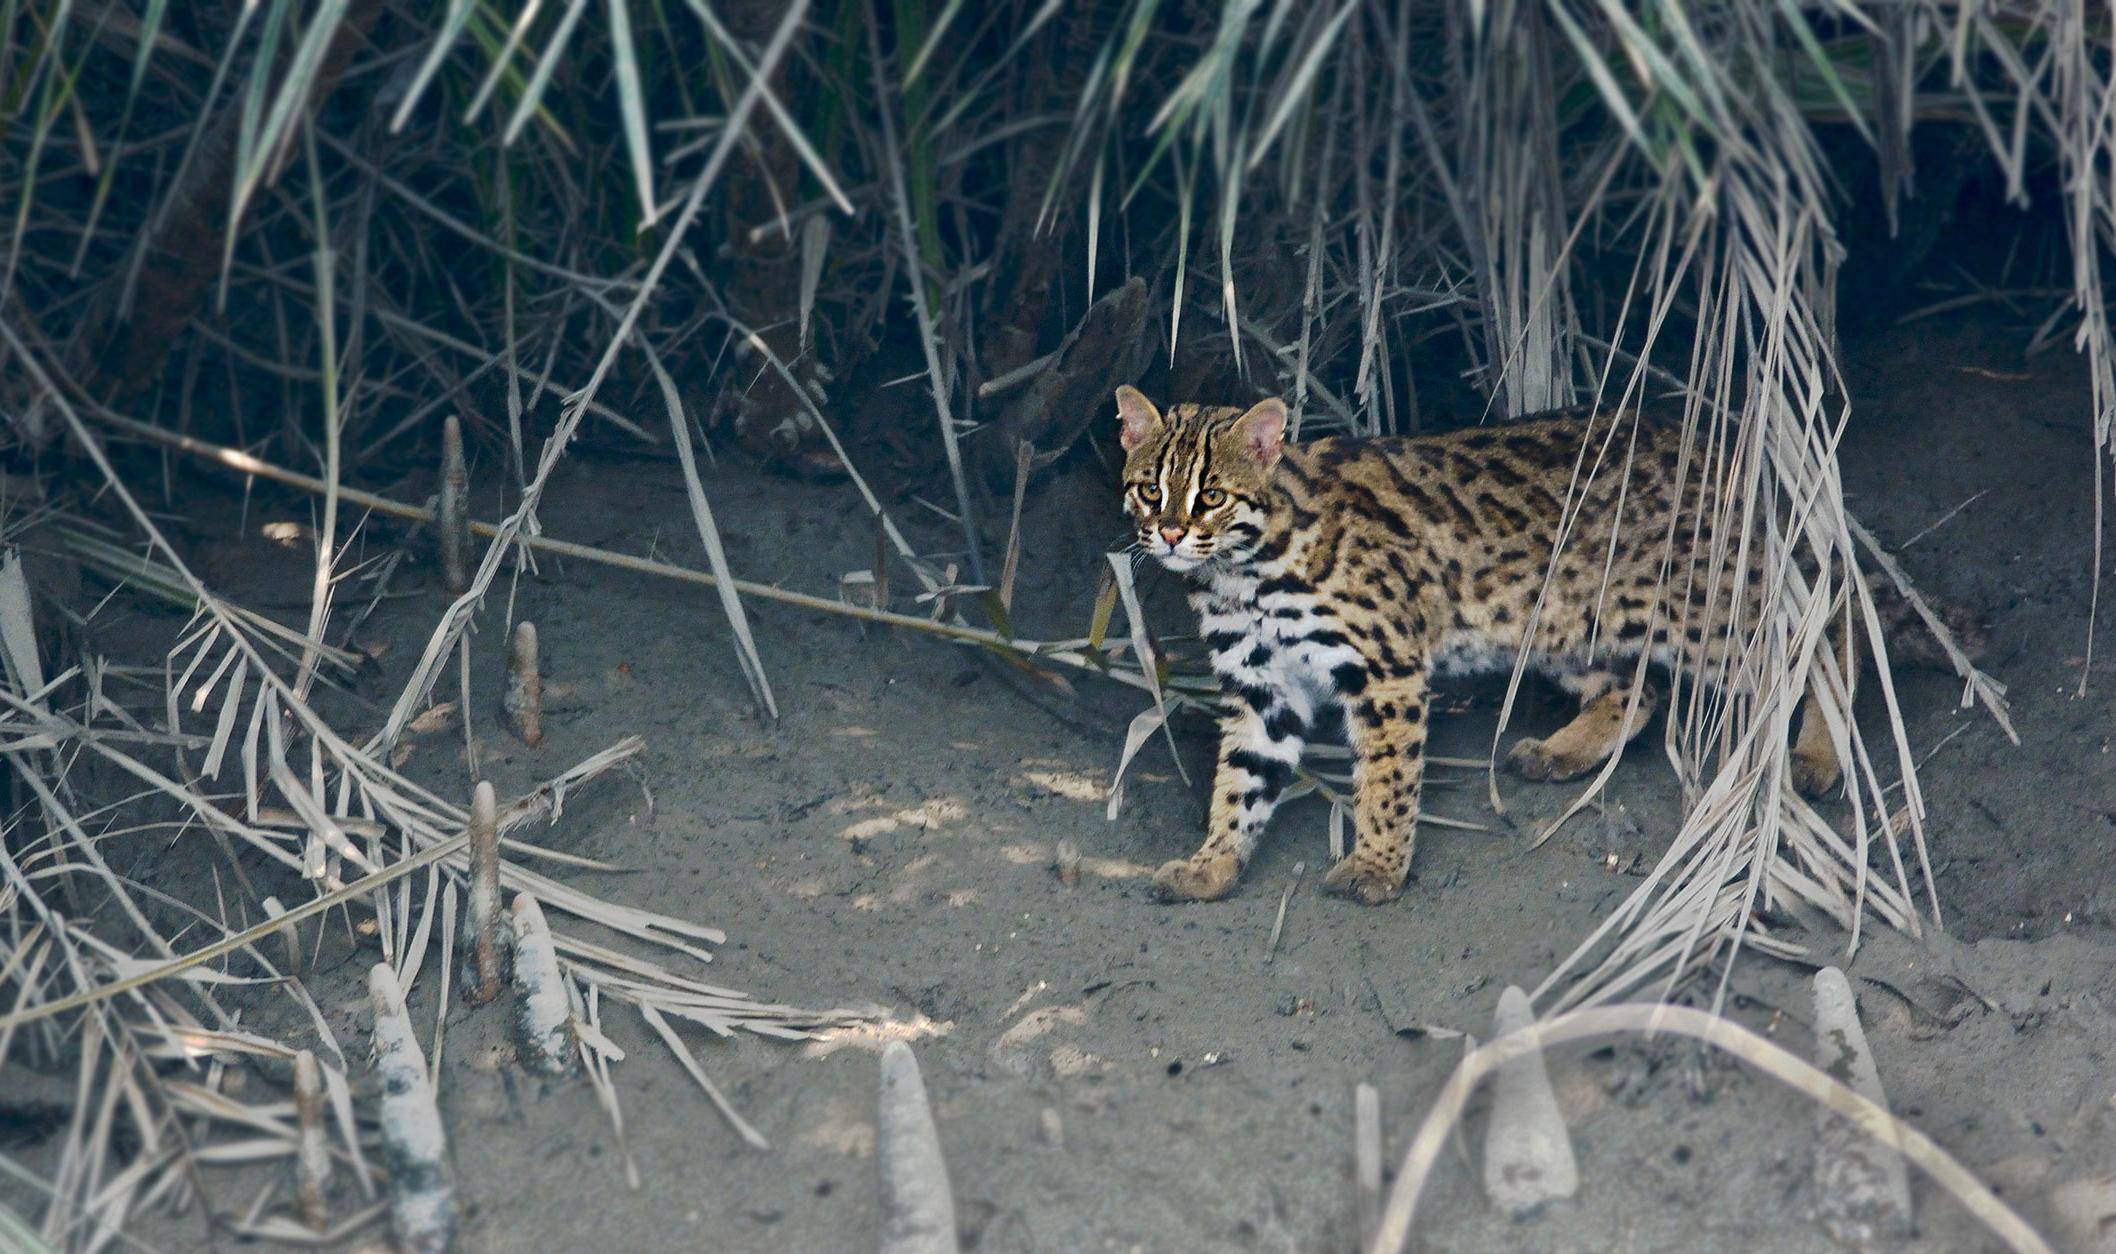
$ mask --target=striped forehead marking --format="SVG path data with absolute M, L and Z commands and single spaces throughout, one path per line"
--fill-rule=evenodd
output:
M 1171 507 L 1180 504 L 1185 513 L 1192 512 L 1195 492 L 1209 469 L 1210 455 L 1209 424 L 1200 420 L 1198 408 L 1189 404 L 1172 408 L 1169 416 L 1173 429 L 1161 459 L 1160 482 L 1164 502 Z
M 1170 429 L 1157 459 L 1153 482 L 1161 491 L 1164 505 L 1175 505 L 1180 497 L 1185 512 L 1196 513 L 1196 494 L 1202 490 L 1211 474 L 1214 442 L 1228 430 L 1243 411 L 1230 407 L 1205 407 L 1188 403 L 1171 406 L 1164 418 Z

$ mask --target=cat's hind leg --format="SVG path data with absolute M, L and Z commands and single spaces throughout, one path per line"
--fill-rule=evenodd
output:
M 1397 676 L 1376 675 L 1359 679 L 1360 689 L 1344 694 L 1347 730 L 1354 758 L 1355 845 L 1324 877 L 1325 890 L 1374 906 L 1396 898 L 1407 878 L 1415 846 L 1427 730 L 1428 697 L 1426 673 L 1421 665 Z
M 1639 681 L 1635 709 L 1628 677 L 1606 670 L 1561 673 L 1558 681 L 1582 700 L 1578 714 L 1568 723 L 1546 738 L 1525 737 L 1515 743 L 1508 755 L 1508 764 L 1515 773 L 1530 780 L 1562 781 L 1578 777 L 1603 763 L 1643 730 L 1657 708 L 1661 696 L 1651 682 Z
M 1848 608 L 1832 616 L 1825 642 L 1829 657 L 1816 656 L 1802 704 L 1800 724 L 1791 750 L 1790 779 L 1801 796 L 1814 800 L 1836 791 L 1843 781 L 1845 761 L 1832 728 L 1822 710 L 1819 694 L 1831 681 L 1825 672 L 1826 663 L 1833 662 L 1842 685 L 1839 708 L 1850 710 L 1867 648 L 1863 625 L 1853 621 Z
M 1791 756 L 1791 780 L 1801 795 L 1812 800 L 1821 798 L 1832 792 L 1842 783 L 1843 765 L 1834 738 L 1812 688 L 1803 700 L 1800 726 L 1794 740 Z

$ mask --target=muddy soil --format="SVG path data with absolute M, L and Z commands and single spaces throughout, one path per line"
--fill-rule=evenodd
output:
M 1287 807 L 1233 899 L 1178 908 L 1150 900 L 1145 872 L 1196 844 L 1214 745 L 1203 721 L 1177 724 L 1183 779 L 1163 741 L 1142 751 L 1117 820 L 1104 820 L 1104 791 L 1140 695 L 1086 676 L 1071 699 L 1034 690 L 964 647 L 758 603 L 750 608 L 783 715 L 773 724 L 755 712 L 709 593 L 578 563 L 551 563 L 513 592 L 513 613 L 537 621 L 558 699 L 539 750 L 512 743 L 496 720 L 507 597 L 487 607 L 472 730 L 503 796 L 630 734 L 644 735 L 651 810 L 633 785 L 607 781 L 579 794 L 544 843 L 625 866 L 627 874 L 566 873 L 597 894 L 725 928 L 712 979 L 812 1007 L 871 1003 L 918 1050 L 953 1177 L 963 1248 L 984 1251 L 1352 1250 L 1357 1240 L 1350 1169 L 1353 1084 L 1378 1085 L 1391 1164 L 1508 983 L 1533 987 L 1637 882 L 1678 825 L 1676 788 L 1651 730 L 1616 773 L 1605 804 L 1535 851 L 1528 837 L 1574 793 L 1501 777 L 1506 813 L 1492 812 L 1481 772 L 1438 770 L 1427 808 L 1482 830 L 1424 826 L 1412 883 L 1398 903 L 1370 909 L 1320 894 L 1328 811 L 1313 798 Z M 1853 509 L 1889 544 L 1926 590 L 1989 616 L 1992 670 L 2011 687 L 2017 748 L 1938 675 L 1903 675 L 1898 691 L 1924 768 L 1933 868 L 1950 934 L 1923 949 L 1883 936 L 1851 968 L 1893 1106 L 1985 1179 L 2061 1249 L 2116 1248 L 2116 1141 L 2116 760 L 2116 634 L 2102 626 L 2084 698 L 2094 519 L 2088 400 L 2078 365 L 2058 353 L 2024 363 L 2017 332 L 1934 321 L 1852 346 L 1855 416 L 1842 456 Z M 607 1031 L 631 1054 L 615 1073 L 641 1188 L 626 1189 L 618 1142 L 585 1084 L 537 1082 L 489 1059 L 500 1010 L 454 1011 L 442 1089 L 466 1211 L 464 1250 L 864 1251 L 875 1247 L 875 1033 L 804 1045 L 695 1039 L 695 1054 L 772 1146 L 747 1148 L 634 1015 L 612 1011 Z M 1580 1157 L 1580 1195 L 1519 1223 L 1495 1215 L 1476 1182 L 1482 1103 L 1433 1181 L 1419 1232 L 1431 1251 L 1833 1249 L 1811 1217 L 1814 1109 L 1772 1081 L 1673 1042 L 1560 1051 L 1552 1075 Z M 839 573 L 872 565 L 873 534 L 850 490 L 772 480 L 728 462 L 707 483 L 738 573 L 827 594 Z M 1025 635 L 1081 634 L 1116 518 L 1107 470 L 1087 459 L 1030 501 L 1017 616 Z M 560 469 L 543 517 L 551 535 L 703 565 L 673 465 L 577 457 Z M 1733 973 L 1733 1016 L 1804 1055 L 1810 1042 L 1804 968 L 1750 956 Z M 388 648 L 367 695 L 393 695 L 444 602 L 425 569 L 423 594 L 386 604 L 365 631 Z M 1929 1181 L 1916 1178 L 1917 1250 L 1982 1250 L 1994 1244 Z M 1497 717 L 1489 690 L 1462 689 L 1436 724 L 1435 754 L 1484 757 Z M 364 1037 L 356 981 L 373 955 L 340 943 L 322 1000 L 345 1039 Z M 408 769 L 450 796 L 469 792 L 459 732 L 423 740 Z M 215 1244 L 196 1212 L 144 1226 L 142 1240 L 178 1250 Z M 946 522 L 911 502 L 895 508 L 920 545 L 947 548 Z M 1508 736 L 1556 726 L 1562 701 L 1538 690 Z M 1086 855 L 1078 886 L 1064 887 L 1048 868 L 1061 839 Z M 1153 591 L 1163 629 L 1189 630 L 1172 583 Z M 421 1024 L 433 1016 L 429 981 L 412 998 Z M 1274 916 L 1290 888 L 1282 938 L 1267 952 Z

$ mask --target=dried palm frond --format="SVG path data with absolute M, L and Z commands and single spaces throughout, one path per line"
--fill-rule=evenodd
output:
M 258 1141 L 259 1109 L 162 1073 L 156 1061 L 248 1054 L 292 1064 L 293 1048 L 238 1033 L 217 989 L 278 983 L 299 1001 L 327 1056 L 316 1059 L 337 1114 L 343 1152 L 365 1190 L 373 1185 L 351 1117 L 347 1058 L 300 984 L 275 966 L 269 939 L 334 907 L 373 910 L 386 967 L 409 986 L 424 965 L 435 912 L 451 916 L 467 870 L 468 815 L 345 738 L 309 704 L 293 678 L 326 652 L 312 641 L 299 658 L 269 647 L 271 620 L 239 611 L 206 589 L 132 495 L 67 397 L 53 388 L 47 395 L 158 559 L 136 565 L 199 615 L 169 656 L 164 731 L 146 732 L 99 696 L 74 713 L 55 704 L 53 681 L 0 693 L 19 734 L 0 750 L 33 794 L 46 826 L 42 839 L 7 842 L 0 859 L 9 915 L 31 925 L 0 941 L 0 977 L 19 981 L 12 1008 L 0 1017 L 0 1054 L 23 1032 L 33 1055 L 80 1057 L 79 1101 L 50 1183 L 44 1234 L 98 1249 L 135 1209 L 185 1190 L 199 1164 L 297 1156 L 304 1141 L 278 1114 L 268 1139 Z M 230 837 L 317 885 L 316 897 L 245 927 L 186 906 L 192 921 L 219 932 L 221 939 L 181 950 L 154 918 L 175 900 L 117 875 L 71 800 L 70 765 L 87 758 L 124 772 L 177 806 L 193 836 Z M 714 1029 L 798 1038 L 848 1017 L 763 1003 L 616 949 L 554 934 L 567 983 Z M 605 902 L 502 858 L 501 885 L 534 893 L 557 910 L 692 961 L 723 937 L 712 928 Z M 561 814 L 568 792 L 640 752 L 636 738 L 589 759 L 497 813 L 500 832 Z M 79 880 L 97 884 L 148 958 L 140 958 L 45 903 L 48 892 Z M 202 1114 L 247 1131 L 251 1139 L 222 1145 L 178 1120 Z M 122 1120 L 142 1149 L 121 1169 L 109 1161 L 113 1130 Z M 139 742 L 176 751 L 178 773 L 156 769 L 132 747 Z M 241 791 L 232 798 L 210 791 L 232 759 L 239 762 Z M 0 335 L 42 381 L 42 364 L 2 323 Z M 296 822 L 292 831 L 265 822 L 273 795 Z M 187 732 L 184 719 L 209 713 L 210 736 Z M 231 957 L 262 975 L 240 975 L 212 964 Z M 70 1046 L 61 1026 L 85 1024 Z M 452 918 L 443 924 L 444 949 L 453 943 Z

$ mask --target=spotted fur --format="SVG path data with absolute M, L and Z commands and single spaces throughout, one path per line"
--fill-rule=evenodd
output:
M 1761 577 L 1752 573 L 1738 592 L 1696 558 L 1715 542 L 1701 474 L 1685 462 L 1679 422 L 1648 413 L 1576 410 L 1435 436 L 1284 442 L 1285 406 L 1273 398 L 1248 409 L 1177 404 L 1164 415 L 1134 388 L 1117 391 L 1126 461 L 1124 495 L 1144 551 L 1190 579 L 1201 632 L 1227 699 L 1206 839 L 1194 855 L 1161 866 L 1154 887 L 1165 900 L 1206 900 L 1230 892 L 1295 771 L 1309 732 L 1326 708 L 1341 705 L 1354 763 L 1356 844 L 1325 878 L 1327 887 L 1373 905 L 1398 895 L 1411 866 L 1433 676 L 1509 668 L 1521 654 L 1581 700 L 1579 716 L 1549 737 L 1518 740 L 1507 758 L 1512 769 L 1531 779 L 1571 779 L 1597 766 L 1639 732 L 1660 699 L 1650 683 L 1632 686 L 1640 654 L 1715 684 L 1740 683 L 1727 669 L 1731 626 L 1755 622 Z M 1842 777 L 1839 750 L 1811 697 L 1793 751 L 1793 782 L 1811 795 L 1833 789 Z M 1858 633 L 1834 632 L 1832 644 L 1855 674 L 1845 643 Z M 1570 528 L 1554 569 L 1553 545 Z

